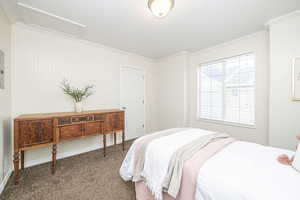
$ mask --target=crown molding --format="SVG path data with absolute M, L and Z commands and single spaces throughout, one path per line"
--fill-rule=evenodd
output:
M 17 6 L 30 10 L 34 12 L 36 12 L 47 16 L 64 22 L 69 23 L 76 26 L 83 28 L 86 28 L 86 25 L 82 24 L 70 19 L 62 17 L 46 11 L 41 9 L 36 8 L 26 4 L 18 2 L 17 5 Z
M 270 20 L 266 23 L 265 22 L 265 27 L 269 28 L 272 25 L 280 22 L 281 21 L 285 20 L 291 17 L 293 17 L 297 15 L 300 15 L 300 10 L 297 10 L 292 12 L 278 17 Z
M 134 56 L 134 57 L 147 60 L 149 62 L 155 62 L 156 59 L 155 59 L 137 54 L 129 52 L 115 48 L 103 45 L 100 43 L 89 41 L 90 40 L 80 39 L 80 38 L 76 36 L 71 34 L 65 33 L 51 29 L 46 28 L 38 25 L 30 24 L 26 24 L 19 22 L 17 22 L 13 24 L 13 28 L 19 28 L 26 29 L 31 31 L 35 31 L 41 33 L 50 35 L 55 37 L 59 37 L 65 39 L 67 39 L 73 41 L 79 42 L 79 43 L 91 46 L 100 48 L 104 50 L 111 51 L 111 52 L 129 56 Z
M 249 39 L 254 38 L 262 34 L 267 34 L 268 32 L 268 30 L 261 30 L 256 32 L 255 32 L 251 34 L 240 37 L 223 43 L 217 44 L 217 45 L 206 48 L 203 49 L 195 52 L 193 52 L 189 55 L 193 56 L 196 56 L 203 53 L 207 52 L 223 47 L 229 46 L 241 41 Z
M 266 33 L 269 31 L 267 30 L 261 30 L 256 32 L 255 32 L 251 34 L 246 35 L 232 40 L 209 47 L 201 49 L 197 51 L 190 52 L 188 51 L 181 51 L 177 53 L 176 53 L 157 59 L 158 62 L 163 61 L 179 56 L 184 56 L 182 55 L 191 56 L 195 56 L 205 52 L 213 50 L 219 48 L 231 45 L 237 42 L 256 37 L 261 34 Z

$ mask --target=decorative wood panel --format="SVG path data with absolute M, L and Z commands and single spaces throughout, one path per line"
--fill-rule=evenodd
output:
M 114 130 L 119 131 L 124 129 L 124 121 L 119 120 L 119 121 L 116 122 L 114 128 Z
M 111 119 L 111 114 L 106 114 L 104 117 L 104 123 L 105 121 L 104 126 L 104 130 L 107 131 L 111 131 L 112 130 L 111 123 L 112 117 Z
M 117 120 L 122 121 L 124 121 L 124 112 L 118 112 L 120 113 L 115 113 L 116 116 L 117 114 Z
M 102 134 L 102 122 L 88 122 L 90 123 L 86 123 L 85 126 L 84 131 L 84 135 L 87 135 L 85 136 L 89 135 Z
M 19 125 L 20 135 L 19 143 L 20 147 L 25 147 L 33 145 L 47 143 L 53 141 L 53 129 L 52 120 L 37 120 L 33 121 L 21 121 Z
M 124 116 L 123 112 L 121 113 L 110 113 L 105 115 L 105 119 L 104 128 L 106 132 L 110 132 L 114 131 L 121 130 L 124 128 Z
M 123 130 L 124 128 L 124 124 L 125 126 L 124 121 L 124 112 L 119 112 L 121 113 L 115 113 L 116 117 L 116 119 L 114 129 L 117 130 Z
M 115 115 L 115 120 L 114 129 L 117 130 L 123 130 L 124 128 L 124 112 L 119 112 L 121 113 L 114 113 Z
M 73 139 L 77 137 L 81 137 L 83 135 L 83 131 L 82 124 L 73 124 L 75 125 L 71 125 L 65 126 L 60 128 L 59 138 L 60 140 L 64 140 Z

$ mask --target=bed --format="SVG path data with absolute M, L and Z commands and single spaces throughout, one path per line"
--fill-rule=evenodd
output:
M 136 194 L 137 200 L 201 200 L 281 200 L 285 199 L 292 200 L 300 200 L 300 173 L 289 166 L 282 165 L 277 162 L 278 155 L 285 154 L 292 156 L 294 152 L 282 149 L 269 147 L 253 143 L 238 141 L 217 133 L 200 129 L 188 128 L 178 128 L 176 129 L 169 129 L 139 138 L 131 146 L 124 160 L 120 169 L 120 175 L 126 181 L 131 181 L 135 182 Z M 189 146 L 194 140 L 202 141 L 195 146 L 202 145 L 201 149 L 198 148 L 197 153 L 194 152 L 188 160 L 185 159 L 180 178 L 175 177 L 175 179 L 180 181 L 180 188 L 178 193 L 169 193 L 171 185 L 168 181 L 167 188 L 164 187 L 166 178 L 171 170 L 174 174 L 174 169 L 169 170 L 175 154 L 185 146 Z M 209 143 L 202 143 L 205 137 L 210 137 Z M 137 170 L 140 160 L 142 160 L 141 171 Z M 182 151 L 178 155 L 183 155 Z

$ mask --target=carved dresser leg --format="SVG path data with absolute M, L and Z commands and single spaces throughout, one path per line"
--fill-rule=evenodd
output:
M 23 151 L 21 151 L 21 170 L 24 170 L 24 166 L 25 152 Z
M 122 141 L 123 151 L 125 151 L 125 131 L 123 129 L 122 134 Z
M 116 146 L 117 143 L 116 132 L 114 132 L 114 145 Z
M 106 155 L 106 134 L 103 134 L 103 152 L 105 158 Z
M 13 157 L 14 159 L 14 168 L 15 182 L 16 185 L 19 184 L 19 152 L 15 152 Z
M 57 146 L 55 143 L 52 147 L 52 169 L 51 170 L 52 174 L 54 174 L 56 170 L 56 160 L 57 150 Z

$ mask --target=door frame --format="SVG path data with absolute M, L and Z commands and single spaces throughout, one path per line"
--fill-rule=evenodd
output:
M 144 127 L 144 131 L 143 135 L 147 134 L 146 133 L 147 124 L 146 123 L 147 120 L 146 115 L 146 102 L 147 104 L 146 95 L 146 70 L 144 68 L 128 65 L 121 65 L 120 68 L 120 76 L 119 78 L 120 82 L 119 99 L 119 106 L 121 110 L 122 108 L 121 102 L 121 98 L 122 80 L 122 69 L 127 68 L 136 70 L 142 72 L 143 76 L 144 76 L 143 81 L 144 86 L 143 88 L 144 104 L 143 108 L 144 112 L 144 117 L 143 121 Z M 125 120 L 125 127 L 126 125 L 126 118 Z

